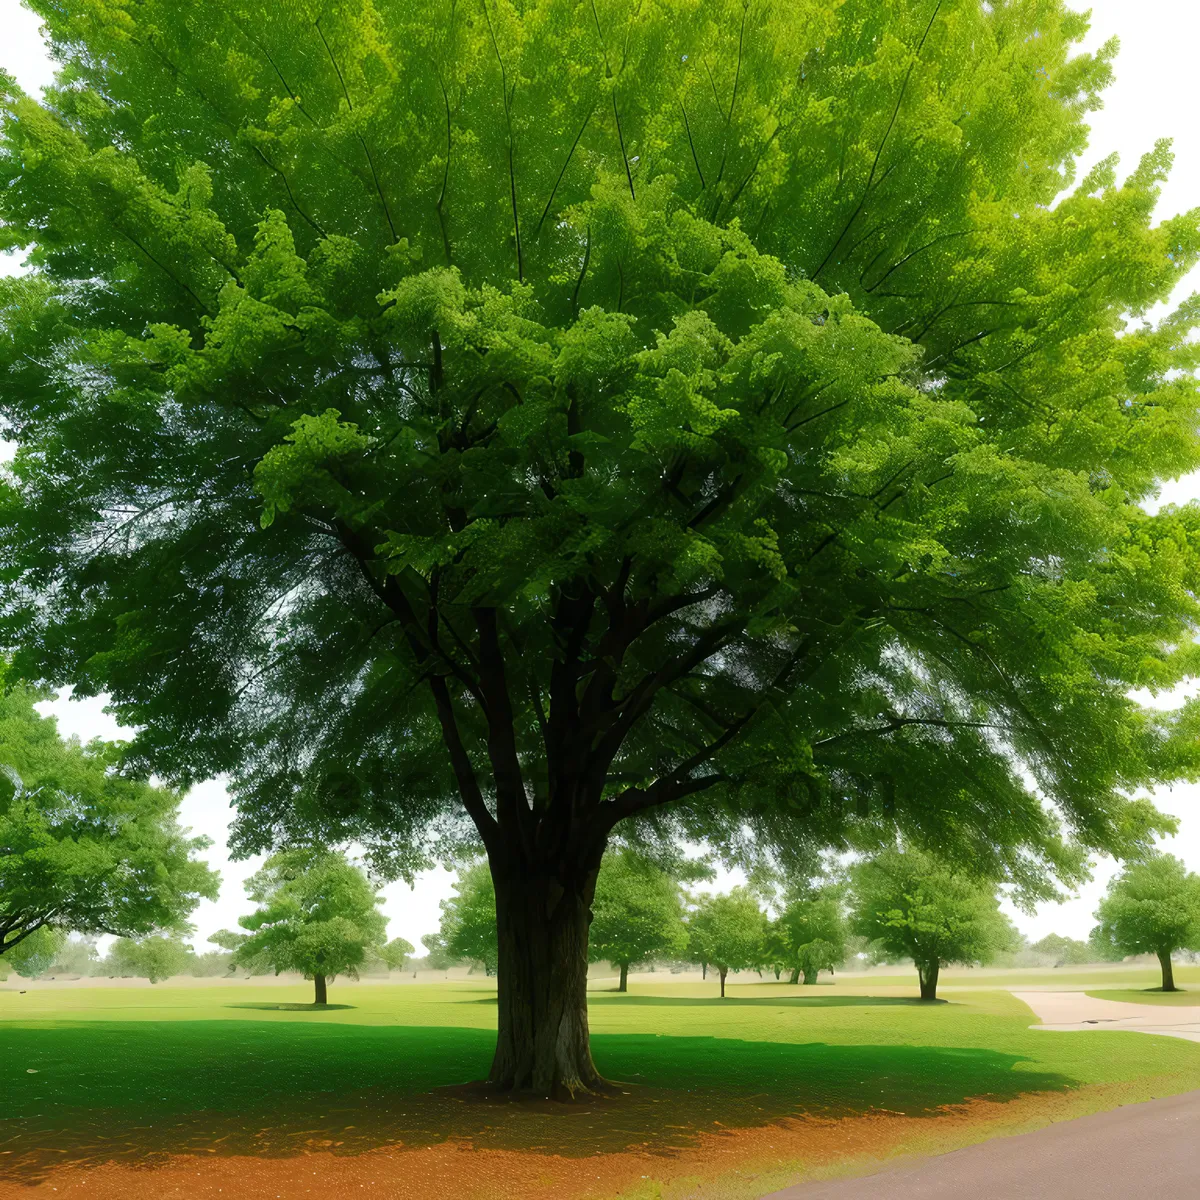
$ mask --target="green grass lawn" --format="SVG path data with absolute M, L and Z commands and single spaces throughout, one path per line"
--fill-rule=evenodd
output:
M 1116 989 L 1088 990 L 1086 994 L 1100 999 L 1160 1006 L 1168 1006 L 1195 1007 L 1200 1006 L 1200 988 L 1184 989 L 1169 993 L 1156 989 L 1127 989 Z M 1200 1019 L 1199 1011 L 1196 1019 Z
M 286 1156 L 308 1145 L 332 1145 L 346 1152 L 400 1139 L 408 1148 L 463 1137 L 473 1144 L 572 1155 L 621 1150 L 630 1146 L 685 1147 L 704 1128 L 761 1126 L 794 1115 L 835 1117 L 884 1112 L 921 1116 L 977 1098 L 1008 1102 L 1033 1093 L 1066 1099 L 1072 1112 L 1200 1087 L 1200 1044 L 1133 1033 L 1052 1033 L 1033 1031 L 1031 1011 L 1005 992 L 975 988 L 947 992 L 948 1002 L 922 1006 L 874 977 L 869 986 L 840 978 L 835 984 L 806 989 L 771 983 L 734 985 L 723 1002 L 708 984 L 631 985 L 630 994 L 593 990 L 590 1007 L 594 1055 L 603 1074 L 631 1085 L 628 1102 L 574 1112 L 557 1106 L 498 1114 L 496 1106 L 473 1104 L 444 1087 L 482 1078 L 489 1067 L 495 1019 L 494 991 L 482 981 L 439 985 L 335 985 L 330 997 L 344 1008 L 300 1009 L 308 988 L 246 984 L 184 987 L 0 990 L 0 1180 L 29 1180 L 61 1162 L 140 1161 L 182 1150 Z

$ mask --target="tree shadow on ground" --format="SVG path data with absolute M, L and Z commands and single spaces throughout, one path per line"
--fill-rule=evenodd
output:
M 1027 1092 L 1069 1089 L 1076 1081 L 1063 1075 L 1014 1068 L 1028 1059 L 987 1049 L 754 1042 L 728 1038 L 598 1034 L 592 1038 L 597 1065 L 625 1093 L 582 1105 L 474 1100 L 455 1085 L 484 1076 L 495 1043 L 492 1031 L 454 1027 L 394 1027 L 246 1021 L 86 1022 L 6 1027 L 0 1074 L 0 1181 L 35 1183 L 59 1165 L 92 1166 L 111 1161 L 152 1165 L 174 1154 L 288 1156 L 318 1149 L 350 1154 L 401 1142 L 407 1149 L 459 1139 L 480 1148 L 516 1149 L 575 1157 L 634 1148 L 667 1155 L 694 1143 L 700 1131 L 768 1125 L 793 1116 L 841 1117 L 881 1111 L 922 1114 L 979 1097 L 1007 1101 Z
M 790 996 L 744 997 L 735 995 L 704 997 L 685 997 L 589 992 L 589 1004 L 610 1003 L 639 1006 L 666 1007 L 702 1006 L 707 1007 L 729 1007 L 746 1006 L 770 1008 L 791 1007 L 811 1008 L 892 1006 L 915 1007 L 929 1007 L 933 1004 L 947 1004 L 946 1000 L 924 1001 L 918 997 L 862 996 L 838 994 Z
M 312 1003 L 296 1002 L 271 1003 L 266 1002 L 229 1003 L 223 1007 L 230 1009 L 257 1010 L 261 1011 L 320 1012 L 339 1010 L 349 1010 L 358 1007 L 353 1005 L 332 1003 L 320 1005 Z

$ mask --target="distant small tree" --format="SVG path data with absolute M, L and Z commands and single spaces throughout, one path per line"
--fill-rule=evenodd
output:
M 58 975 L 69 975 L 88 976 L 92 974 L 99 961 L 95 938 L 72 936 L 64 941 L 50 968 L 51 973 Z
M 1051 933 L 1029 945 L 1028 949 L 1036 954 L 1052 958 L 1056 967 L 1068 965 L 1078 965 L 1094 962 L 1098 956 L 1096 951 L 1089 943 Z
M 379 949 L 379 956 L 387 966 L 389 971 L 402 971 L 414 953 L 414 947 L 405 938 L 397 937 L 387 943 Z
M 446 946 L 444 939 L 440 931 L 422 936 L 421 941 L 426 951 L 426 956 L 423 964 L 426 969 L 434 971 L 446 971 L 456 964 L 456 960 L 450 954 Z
M 1162 974 L 1162 991 L 1176 991 L 1171 955 L 1175 950 L 1200 950 L 1200 876 L 1187 870 L 1183 862 L 1170 854 L 1155 854 L 1137 862 L 1130 863 L 1110 883 L 1095 915 L 1099 923 L 1092 940 L 1122 954 L 1153 953 L 1158 957 Z
M 593 918 L 589 933 L 589 955 L 592 962 L 605 961 L 619 967 L 618 991 L 626 992 L 629 967 L 659 956 L 671 956 L 683 953 L 688 941 L 683 921 L 683 906 L 679 883 L 670 874 L 625 848 L 607 853 L 600 869 L 592 908 Z
M 447 955 L 454 961 L 468 960 L 481 963 L 488 977 L 496 973 L 499 954 L 497 930 L 495 889 L 487 861 L 480 861 L 462 870 L 453 886 L 454 895 L 440 903 L 441 915 L 440 935 Z
M 696 909 L 688 918 L 688 943 L 693 953 L 702 954 L 702 963 L 711 963 L 719 971 L 721 996 L 725 996 L 726 977 L 729 971 L 757 967 L 764 959 L 764 944 L 767 932 L 767 918 L 753 895 L 747 889 L 738 887 L 729 893 L 702 897 Z
M 191 947 L 176 938 L 160 935 L 153 935 L 138 939 L 119 938 L 113 943 L 105 965 L 111 974 L 145 978 L 153 984 L 187 971 L 195 955 Z
M 777 941 L 781 943 L 784 962 L 792 973 L 790 983 L 795 984 L 803 977 L 804 985 L 816 984 L 819 970 L 832 970 L 844 961 L 848 928 L 841 891 L 833 886 L 797 893 L 788 902 L 773 925 Z
M 248 935 L 222 933 L 223 944 L 234 946 L 234 963 L 252 969 L 267 961 L 276 973 L 295 970 L 314 981 L 314 1004 L 327 1004 L 327 982 L 338 975 L 356 977 L 370 950 L 381 948 L 387 920 L 379 910 L 380 897 L 365 873 L 339 852 L 317 849 L 293 849 L 274 854 L 245 884 L 246 892 L 260 906 L 255 912 L 238 920 Z
M 985 963 L 1014 944 L 1017 934 L 1010 921 L 999 911 L 995 884 L 969 877 L 917 849 L 887 851 L 853 868 L 853 931 L 880 943 L 886 951 L 911 957 L 917 967 L 922 1000 L 935 1000 L 940 969 L 951 963 Z
M 187 973 L 194 977 L 201 978 L 208 978 L 232 974 L 234 970 L 233 954 L 219 949 L 202 953 L 193 954 L 186 966 Z

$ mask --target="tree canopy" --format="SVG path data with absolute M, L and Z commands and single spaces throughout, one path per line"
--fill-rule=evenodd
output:
M 244 884 L 249 897 L 259 905 L 258 910 L 239 919 L 239 925 L 250 932 L 244 935 L 214 935 L 219 944 L 233 949 L 233 965 L 253 970 L 266 964 L 277 973 L 294 970 L 315 981 L 315 1004 L 327 1003 L 327 982 L 340 974 L 355 978 L 370 950 L 382 950 L 387 919 L 379 910 L 379 894 L 362 869 L 349 862 L 341 852 L 318 849 L 293 849 L 276 853 Z
M 1108 950 L 1108 956 L 1151 953 L 1160 959 L 1163 991 L 1175 991 L 1171 954 L 1178 949 L 1200 950 L 1200 875 L 1189 871 L 1181 860 L 1169 854 L 1155 853 L 1139 861 L 1129 863 L 1112 879 L 1095 915 L 1099 924 L 1093 932 L 1092 943 Z
M 154 787 L 126 769 L 123 746 L 95 741 L 86 746 L 59 738 L 55 721 L 36 712 L 35 701 L 46 698 L 0 670 L 0 954 L 12 954 L 31 936 L 42 938 L 36 961 L 58 949 L 63 938 L 50 937 L 51 930 L 134 936 L 160 929 L 180 930 L 201 898 L 216 899 L 219 876 L 193 857 L 208 845 L 207 839 L 190 837 L 177 825 L 178 795 L 169 789 Z
M 918 969 L 921 999 L 935 1000 L 940 968 L 952 963 L 985 964 L 997 954 L 1015 946 L 1018 936 L 1010 920 L 999 911 L 995 881 L 974 877 L 914 848 L 887 851 L 853 868 L 852 924 L 855 932 L 880 943 L 886 951 L 911 958 Z
M 101 18 L 89 0 L 34 0 L 64 73 L 40 103 L 8 85 L 0 157 L 0 240 L 27 252 L 31 275 L 0 283 L 0 414 L 18 448 L 0 506 L 5 628 L 25 674 L 110 694 L 140 761 L 174 782 L 228 772 L 239 810 L 234 846 L 246 853 L 290 841 L 359 839 L 379 868 L 403 874 L 475 837 L 493 860 L 502 923 L 499 1082 L 571 1091 L 598 1083 L 579 1021 L 570 1037 L 539 1034 L 585 1008 L 586 918 L 608 832 L 633 817 L 647 836 L 704 836 L 731 858 L 755 844 L 801 868 L 825 845 L 877 847 L 901 833 L 1041 895 L 1080 877 L 1088 849 L 1133 854 L 1167 823 L 1131 794 L 1195 769 L 1194 708 L 1147 713 L 1129 691 L 1169 687 L 1196 668 L 1198 510 L 1142 508 L 1159 479 L 1198 467 L 1192 301 L 1153 327 L 1140 319 L 1197 259 L 1196 214 L 1150 223 L 1170 153 L 1162 143 L 1122 180 L 1110 158 L 1076 181 L 1074 168 L 1115 51 L 1077 52 L 1088 23 L 1059 4 L 944 0 L 573 0 L 365 3 L 316 12 L 251 0 L 123 5 Z
M 613 849 L 606 854 L 598 877 L 589 932 L 589 953 L 592 961 L 606 961 L 617 966 L 620 973 L 618 991 L 627 991 L 628 968 L 655 958 L 681 955 L 687 948 L 687 935 L 683 920 L 683 900 L 679 881 L 670 874 L 628 849 Z
M 186 972 L 195 964 L 197 956 L 191 946 L 176 938 L 157 935 L 137 939 L 121 938 L 114 942 L 102 965 L 112 975 L 145 978 L 153 984 Z

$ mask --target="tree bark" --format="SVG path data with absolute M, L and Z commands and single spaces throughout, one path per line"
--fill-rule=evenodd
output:
M 499 955 L 497 1046 L 488 1082 L 505 1090 L 532 1090 L 535 1094 L 557 1099 L 571 1099 L 581 1093 L 603 1090 L 607 1085 L 595 1068 L 590 1052 L 586 989 L 588 925 L 601 849 L 594 855 L 596 866 L 563 880 L 544 872 L 491 864 L 496 894 Z
M 1177 991 L 1173 976 L 1173 965 L 1171 957 L 1171 949 L 1158 951 L 1162 975 L 1162 991 L 1167 992 Z
M 619 985 L 617 990 L 622 993 L 627 992 L 628 964 L 623 962 L 620 966 L 620 974 Z
M 918 969 L 920 985 L 920 996 L 922 1000 L 932 1001 L 936 999 L 937 986 L 940 969 L 940 963 L 935 961 L 923 965 L 918 963 Z
M 817 969 L 806 969 L 803 973 L 803 981 L 804 985 L 815 985 L 818 980 L 818 973 Z
M 324 975 L 318 974 L 314 976 L 315 994 L 314 1004 L 319 1005 L 323 1005 L 327 1004 L 327 981 Z
M 791 985 L 797 985 L 800 980 L 800 969 L 798 966 L 793 969 L 791 977 L 789 981 Z
M 725 987 L 728 968 L 721 966 L 718 967 L 720 978 L 720 994 L 723 999 L 725 996 Z

